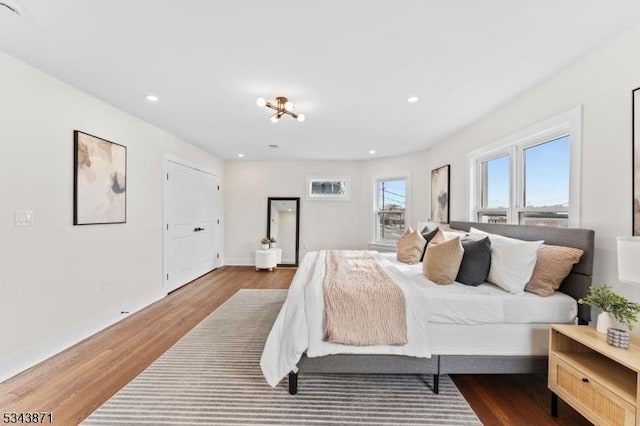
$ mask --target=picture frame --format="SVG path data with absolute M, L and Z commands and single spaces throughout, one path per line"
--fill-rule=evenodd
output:
M 640 86 L 632 91 L 632 173 L 632 226 L 633 236 L 640 236 L 640 142 L 635 139 L 640 136 Z
M 127 147 L 78 130 L 74 130 L 74 180 L 73 203 L 73 225 L 113 224 L 126 223 L 126 186 L 127 164 Z
M 450 205 L 450 164 L 431 170 L 431 222 L 442 223 L 449 223 Z
M 306 183 L 306 200 L 331 201 L 349 201 L 351 196 L 351 189 L 350 176 L 307 176 Z

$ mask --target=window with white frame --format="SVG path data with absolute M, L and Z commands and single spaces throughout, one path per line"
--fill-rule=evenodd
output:
M 581 109 L 578 107 L 515 134 L 487 147 L 474 152 L 469 156 L 471 175 L 471 220 L 486 223 L 502 223 L 564 227 L 574 227 L 580 225 L 580 187 Z
M 391 177 L 379 177 L 374 180 L 374 243 L 390 244 L 395 243 L 404 232 L 405 226 L 408 222 L 407 214 L 408 210 L 408 175 L 398 175 Z

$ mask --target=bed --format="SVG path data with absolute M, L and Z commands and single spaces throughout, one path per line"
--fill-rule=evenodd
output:
M 562 283 L 558 292 L 552 296 L 543 298 L 533 294 L 511 295 L 488 283 L 471 289 L 461 284 L 437 288 L 427 297 L 418 289 L 423 278 L 418 267 L 397 262 L 393 253 L 375 255 L 379 263 L 400 283 L 409 303 L 422 303 L 420 297 L 436 298 L 428 317 L 413 324 L 407 322 L 409 343 L 401 348 L 396 346 L 348 347 L 321 342 L 322 314 L 318 306 L 306 306 L 305 300 L 315 300 L 319 295 L 309 292 L 306 282 L 322 280 L 322 252 L 309 253 L 301 264 L 292 284 L 286 301 L 267 340 L 261 362 L 262 370 L 268 383 L 273 386 L 287 375 L 290 394 L 297 393 L 299 374 L 335 373 L 342 374 L 364 373 L 371 374 L 410 374 L 433 375 L 433 392 L 438 393 L 439 374 L 512 373 L 530 373 L 547 371 L 548 329 L 550 323 L 572 323 L 587 324 L 590 320 L 590 306 L 576 304 L 577 299 L 585 296 L 591 283 L 594 248 L 594 234 L 592 230 L 459 222 L 450 222 L 451 229 L 468 232 L 472 227 L 491 233 L 529 241 L 544 240 L 545 244 L 573 247 L 583 250 L 583 255 Z M 456 317 L 455 312 L 473 310 L 473 317 Z

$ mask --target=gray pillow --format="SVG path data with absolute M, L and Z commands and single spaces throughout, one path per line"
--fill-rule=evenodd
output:
M 421 256 L 419 260 L 421 262 L 423 262 L 427 247 L 429 243 L 436 235 L 439 229 L 439 227 L 435 227 L 433 230 L 429 231 L 428 227 L 424 227 L 422 231 L 421 232 L 422 236 L 426 241 L 426 243 L 423 248 Z
M 465 236 L 461 241 L 464 251 L 463 257 L 456 279 L 456 281 L 466 285 L 477 286 L 486 281 L 489 273 L 491 262 L 491 242 L 487 236 L 479 240 L 475 240 L 469 236 Z

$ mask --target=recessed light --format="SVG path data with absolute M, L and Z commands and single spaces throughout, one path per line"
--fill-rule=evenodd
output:
M 246 155 L 243 153 L 239 153 L 236 155 L 240 158 L 242 158 Z
M 157 96 L 153 95 L 147 95 L 145 99 L 151 102 L 158 102 L 159 100 L 159 98 Z
M 369 150 L 369 154 L 372 155 L 376 154 L 376 150 Z
M 416 96 L 411 96 L 413 97 L 410 97 L 406 100 L 410 103 L 413 103 L 418 102 L 419 98 Z

